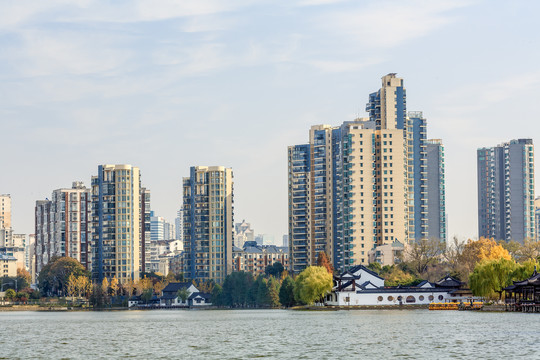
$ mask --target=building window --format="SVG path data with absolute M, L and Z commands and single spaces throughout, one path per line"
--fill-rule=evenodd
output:
M 388 301 L 393 301 L 394 300 L 393 296 L 388 296 L 387 300 L 388 298 Z

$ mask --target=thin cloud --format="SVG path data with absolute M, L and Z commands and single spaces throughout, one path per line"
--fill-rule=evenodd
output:
M 348 8 L 324 14 L 315 20 L 326 31 L 336 33 L 348 37 L 353 37 L 357 42 L 359 46 L 366 46 L 380 48 L 388 48 L 402 44 L 413 39 L 425 36 L 437 29 L 456 21 L 455 17 L 448 13 L 454 10 L 466 6 L 470 3 L 463 1 L 430 1 L 420 0 L 418 1 L 383 1 L 371 2 L 367 5 L 352 9 Z

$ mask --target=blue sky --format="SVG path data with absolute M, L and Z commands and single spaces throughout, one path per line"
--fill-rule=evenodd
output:
M 450 236 L 476 237 L 476 149 L 520 137 L 535 137 L 540 129 L 537 117 L 540 88 L 540 34 L 536 26 L 540 5 L 533 1 L 343 1 L 321 0 L 289 1 L 88 1 L 4 1 L 0 2 L 0 132 L 2 152 L 0 159 L 0 193 L 12 194 L 14 230 L 19 233 L 33 233 L 34 200 L 49 197 L 53 189 L 69 186 L 76 179 L 88 184 L 99 163 L 129 163 L 141 168 L 143 184 L 152 190 L 152 209 L 171 221 L 181 204 L 181 178 L 188 175 L 191 165 L 222 165 L 234 168 L 235 177 L 235 220 L 251 222 L 256 232 L 274 234 L 277 241 L 287 230 L 287 145 L 306 143 L 311 124 L 338 124 L 364 114 L 368 94 L 379 89 L 381 76 L 394 71 L 406 81 L 408 110 L 422 110 L 428 121 L 428 137 L 442 138 L 446 148 L 447 202 Z

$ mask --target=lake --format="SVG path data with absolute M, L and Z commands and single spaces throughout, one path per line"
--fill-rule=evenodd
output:
M 394 357 L 408 359 L 450 359 L 461 358 L 492 359 L 506 357 L 540 358 L 540 316 L 535 314 L 413 310 L 296 311 L 282 310 L 154 310 L 150 311 L 76 312 L 0 312 L 0 359 L 52 358 L 57 359 L 109 359 L 114 358 L 151 359 L 247 359 L 258 358 L 281 359 L 384 359 Z

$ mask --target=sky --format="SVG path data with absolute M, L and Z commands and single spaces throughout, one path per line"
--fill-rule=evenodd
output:
M 70 187 L 73 180 L 89 183 L 99 164 L 131 164 L 141 169 L 142 182 L 152 193 L 152 210 L 172 222 L 181 204 L 181 182 L 193 165 L 220 165 L 234 168 L 235 222 L 248 221 L 256 233 L 274 234 L 277 243 L 287 231 L 287 145 L 307 143 L 310 126 L 318 124 L 337 125 L 364 115 L 368 94 L 380 88 L 382 75 L 396 73 L 405 80 L 408 111 L 422 111 L 428 122 L 428 138 L 441 138 L 445 146 L 448 234 L 462 238 L 477 238 L 476 149 L 523 137 L 535 139 L 540 130 L 537 105 L 540 101 L 540 33 L 536 27 L 540 2 L 532 1 L 307 0 L 289 1 L 210 0 L 180 1 L 4 0 L 0 2 L 0 193 L 12 194 L 14 232 L 34 233 L 34 201 L 50 197 L 54 189 Z

